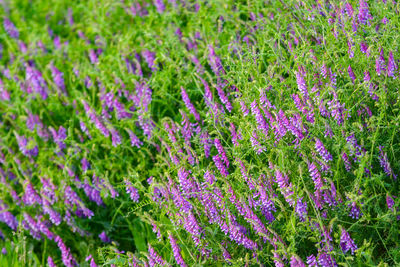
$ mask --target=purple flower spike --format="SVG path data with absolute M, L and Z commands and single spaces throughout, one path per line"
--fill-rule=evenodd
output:
M 139 202 L 140 195 L 139 194 L 138 189 L 135 188 L 129 180 L 125 179 L 126 191 L 129 195 L 132 201 L 137 203 L 138 202 Z
M 395 203 L 392 197 L 388 194 L 387 193 L 386 200 L 386 201 L 388 209 L 394 211 L 394 208 L 393 208 L 395 204 Z
M 301 198 L 297 201 L 295 210 L 298 215 L 300 219 L 300 221 L 304 222 L 306 220 L 307 212 L 307 203 L 305 200 L 303 203 L 303 198 Z
M 386 152 L 383 151 L 383 146 L 379 146 L 380 155 L 379 156 L 379 160 L 380 164 L 387 176 L 392 177 L 395 179 L 397 178 L 397 175 L 394 174 L 389 162 Z
M 359 217 L 363 215 L 358 206 L 356 202 L 352 202 L 350 205 L 351 209 L 349 215 L 351 218 L 355 219 L 359 219 Z
M 229 173 L 226 168 L 224 164 L 223 164 L 220 156 L 219 155 L 215 155 L 214 157 L 213 155 L 213 160 L 217 168 L 220 172 L 220 173 L 226 177 L 230 174 Z
M 8 18 L 4 18 L 3 25 L 5 30 L 11 38 L 18 39 L 19 37 L 19 32 L 15 26 Z
M 219 77 L 224 74 L 225 74 L 225 72 L 220 59 L 216 54 L 213 46 L 209 44 L 208 49 L 209 52 L 208 56 L 208 60 L 211 67 L 215 75 Z
M 181 254 L 181 250 L 177 243 L 177 242 L 174 237 L 170 234 L 169 233 L 169 238 L 172 249 L 173 254 L 175 259 L 177 263 L 180 267 L 187 267 L 187 265 L 184 260 Z
M 65 87 L 64 78 L 64 74 L 59 70 L 52 64 L 50 65 L 51 73 L 52 77 L 55 84 L 64 94 L 66 94 Z
M 186 91 L 182 86 L 181 88 L 181 93 L 183 101 L 190 112 L 194 116 L 197 121 L 200 121 L 200 116 L 197 111 L 193 104 L 192 104 L 188 95 Z
M 320 190 L 323 186 L 323 183 L 321 175 L 315 163 L 313 162 L 309 164 L 308 168 L 311 176 L 314 182 L 316 190 Z
M 347 71 L 348 69 L 348 73 L 353 83 L 355 82 L 356 77 L 350 65 L 349 64 Z
M 51 267 L 56 267 L 56 266 L 51 256 L 48 256 L 47 261 L 48 266 Z
M 388 67 L 388 75 L 389 77 L 393 77 L 394 79 L 396 78 L 395 73 L 396 72 L 398 67 L 397 66 L 395 60 L 394 60 L 392 51 L 389 52 Z
M 321 141 L 317 138 L 316 139 L 315 148 L 318 153 L 319 153 L 322 158 L 326 163 L 330 161 L 332 161 L 332 156 L 325 147 Z
M 227 157 L 226 153 L 219 139 L 215 139 L 214 142 L 215 146 L 217 149 L 220 156 L 224 162 L 227 168 L 229 168 L 229 161 Z
M 309 267 L 317 267 L 318 265 L 316 258 L 314 255 L 311 255 L 307 257 L 307 261 L 306 262 Z
M 140 148 L 143 144 L 142 140 L 141 142 L 140 139 L 130 130 L 128 130 L 128 133 L 130 137 L 132 147 L 133 146 L 137 146 L 135 147 Z
M 155 61 L 155 56 L 156 54 L 148 50 L 144 50 L 143 52 L 142 50 L 142 55 L 144 59 L 148 65 L 148 66 L 153 72 L 157 70 L 156 68 Z
M 165 5 L 163 1 L 164 0 L 154 0 L 153 2 L 155 7 L 156 7 L 158 13 L 162 14 L 165 10 Z
M 260 110 L 256 101 L 253 101 L 251 105 L 251 110 L 253 115 L 256 119 L 258 125 L 260 129 L 262 129 L 265 135 L 269 134 L 268 133 L 269 127 L 266 121 L 265 120 L 264 116 L 262 115 Z
M 343 252 L 346 253 L 350 250 L 352 255 L 353 253 L 354 255 L 355 250 L 357 250 L 357 246 L 351 238 L 347 231 L 344 229 L 342 229 L 342 231 L 340 241 L 340 245 L 342 249 Z
M 18 222 L 14 215 L 11 212 L 7 211 L 8 207 L 7 205 L 2 203 L 2 200 L 0 203 L 0 221 L 8 225 L 12 230 L 16 231 L 18 226 Z
M 148 244 L 149 262 L 149 264 L 151 267 L 159 265 L 162 266 L 166 265 L 165 264 L 165 262 L 158 254 L 150 244 Z
M 302 94 L 305 101 L 306 100 L 308 99 L 308 91 L 306 82 L 304 78 L 305 76 L 305 72 L 300 66 L 299 69 L 296 73 L 296 77 L 298 88 Z
M 100 240 L 105 243 L 110 243 L 111 241 L 111 239 L 106 235 L 105 231 L 104 231 L 100 233 L 99 236 Z
M 359 11 L 358 18 L 360 23 L 363 24 L 370 24 L 369 20 L 373 18 L 369 12 L 369 8 L 367 2 L 364 0 L 360 0 L 359 3 Z

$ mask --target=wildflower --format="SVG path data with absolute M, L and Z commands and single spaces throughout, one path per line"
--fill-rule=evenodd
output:
M 16 231 L 18 226 L 18 222 L 16 218 L 11 212 L 7 211 L 8 210 L 8 206 L 1 201 L 0 202 L 0 221 L 4 223 L 14 231 Z
M 100 240 L 105 243 L 110 243 L 111 241 L 111 239 L 106 235 L 105 231 L 102 231 L 99 235 Z
M 215 53 L 214 47 L 211 45 L 209 45 L 208 48 L 208 60 L 211 67 L 215 75 L 219 77 L 223 74 L 225 74 L 225 72 L 220 59 Z
M 357 250 L 357 246 L 351 238 L 347 231 L 346 230 L 342 228 L 342 230 L 340 240 L 340 245 L 342 249 L 343 252 L 345 253 L 350 250 L 351 250 L 351 254 L 354 254 L 354 251 Z
M 230 174 L 229 173 L 226 168 L 224 164 L 222 163 L 221 158 L 219 155 L 214 155 L 216 156 L 212 156 L 214 157 L 212 158 L 215 164 L 215 165 L 220 172 L 220 173 L 226 177 Z
M 349 216 L 354 219 L 359 219 L 359 217 L 363 215 L 358 206 L 356 202 L 352 202 L 349 206 L 351 207 L 350 211 Z
M 50 65 L 51 73 L 52 77 L 55 84 L 64 94 L 66 94 L 65 87 L 64 78 L 64 74 L 52 64 Z
M 153 2 L 156 8 L 158 13 L 162 14 L 165 10 L 165 3 L 164 5 L 163 0 L 154 0 Z
M 9 19 L 5 17 L 3 21 L 3 25 L 5 30 L 11 38 L 18 39 L 19 37 L 19 32 L 17 28 L 15 26 Z
M 379 158 L 379 162 L 381 166 L 386 174 L 386 175 L 390 177 L 391 175 L 395 180 L 397 177 L 398 176 L 394 174 L 389 162 L 387 156 L 386 152 L 383 151 L 383 146 L 379 146 L 379 148 L 380 154 L 378 158 Z
M 313 162 L 309 164 L 308 167 L 310 174 L 314 182 L 316 190 L 320 190 L 323 186 L 323 183 L 321 175 L 315 163 Z
M 392 51 L 389 52 L 388 67 L 388 75 L 389 77 L 393 77 L 395 80 L 396 76 L 395 73 L 397 70 L 397 66 L 395 60 L 394 60 Z
M 388 209 L 394 211 L 394 208 L 393 208 L 395 204 L 395 203 L 392 197 L 388 194 L 387 193 L 386 200 L 386 201 Z
M 308 92 L 307 85 L 304 78 L 305 74 L 305 72 L 302 67 L 301 69 L 299 66 L 299 70 L 296 73 L 296 77 L 298 88 L 302 94 L 304 99 L 307 100 L 308 98 Z
M 192 104 L 188 95 L 186 91 L 182 86 L 181 88 L 181 93 L 183 101 L 190 112 L 194 116 L 197 121 L 200 121 L 200 116 L 197 111 L 193 104 Z
M 358 18 L 361 24 L 370 24 L 369 20 L 373 18 L 372 17 L 369 12 L 369 8 L 367 2 L 364 0 L 360 0 L 359 3 L 359 11 Z
M 155 53 L 148 50 L 144 50 L 143 52 L 142 50 L 142 55 L 146 62 L 148 66 L 153 72 L 157 70 L 155 63 Z M 160 0 L 154 0 L 157 1 L 162 1 Z
M 347 71 L 348 69 L 348 73 L 353 83 L 355 82 L 356 77 L 350 65 L 349 64 Z
M 300 221 L 304 221 L 306 220 L 307 210 L 307 203 L 305 200 L 303 203 L 303 198 L 299 198 L 297 201 L 295 210 L 298 215 L 300 219 Z
M 149 264 L 151 267 L 156 266 L 156 264 L 163 266 L 165 265 L 165 262 L 158 254 L 150 244 L 148 244 L 149 260 Z
M 317 138 L 316 139 L 315 148 L 316 150 L 320 155 L 325 162 L 333 161 L 332 160 L 332 156 L 325 147 L 321 141 Z
M 256 119 L 258 125 L 260 129 L 262 129 L 265 135 L 267 135 L 269 127 L 265 120 L 265 119 L 261 113 L 261 112 L 256 101 L 253 101 L 251 105 L 251 110 L 253 115 Z
M 172 234 L 169 234 L 169 238 L 168 236 L 171 245 L 173 254 L 175 259 L 177 263 L 180 267 L 186 267 L 187 265 L 184 260 L 181 254 L 181 250 Z
M 51 267 L 56 267 L 56 266 L 51 256 L 48 256 L 47 261 L 48 266 Z

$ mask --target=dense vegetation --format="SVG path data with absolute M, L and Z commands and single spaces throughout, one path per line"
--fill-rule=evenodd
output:
M 199 1 L 185 0 L 126 1 L 4 0 L 0 2 L 0 180 L 0 266 L 229 266 L 394 266 L 400 264 L 399 135 L 400 107 L 399 84 L 400 5 L 393 0 L 366 1 L 336 0 L 268 0 L 260 1 L 226 0 Z

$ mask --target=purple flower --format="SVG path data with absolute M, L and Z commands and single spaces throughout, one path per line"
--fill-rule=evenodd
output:
M 317 267 L 318 265 L 317 261 L 314 255 L 311 255 L 307 257 L 307 262 L 306 262 L 309 267 Z
M 19 37 L 19 32 L 17 28 L 15 26 L 9 19 L 5 17 L 3 21 L 3 25 L 5 30 L 11 38 L 18 39 Z
M 82 158 L 81 163 L 82 167 L 82 171 L 85 172 L 91 168 L 90 162 L 85 158 Z
M 163 266 L 165 265 L 165 262 L 158 254 L 150 244 L 148 244 L 149 260 L 149 265 L 152 267 L 158 265 L 156 264 Z
M 300 221 L 304 221 L 306 220 L 307 212 L 307 203 L 305 200 L 303 203 L 303 198 L 299 198 L 297 201 L 295 210 L 298 215 L 300 219 Z
M 183 101 L 190 112 L 194 116 L 197 121 L 200 121 L 200 116 L 197 111 L 193 104 L 192 104 L 188 95 L 186 91 L 182 86 L 181 88 L 181 93 Z
M 308 167 L 310 174 L 314 182 L 316 190 L 321 190 L 322 186 L 323 188 L 323 183 L 321 175 L 315 163 L 313 162 L 309 164 Z
M 157 70 L 155 64 L 155 53 L 148 50 L 144 50 L 143 52 L 142 50 L 142 55 L 146 62 L 148 66 L 153 72 Z M 154 0 L 157 1 L 161 1 L 159 0 Z
M 230 123 L 230 127 L 229 127 L 231 134 L 231 138 L 232 142 L 234 145 L 235 146 L 239 146 L 238 140 L 241 140 L 242 138 L 241 134 L 236 132 L 236 128 L 234 124 L 231 121 Z
M 344 229 L 342 229 L 340 241 L 340 245 L 342 249 L 343 252 L 345 253 L 350 250 L 351 250 L 351 254 L 354 254 L 354 251 L 357 250 L 357 246 L 351 238 L 347 231 Z
M 395 204 L 395 203 L 392 197 L 388 194 L 387 193 L 386 200 L 386 201 L 388 209 L 394 211 L 394 208 L 393 208 Z
M 368 51 L 368 46 L 365 42 L 361 42 L 360 45 L 360 51 L 365 54 L 367 54 L 368 57 L 369 54 L 368 53 L 369 49 Z
M 388 75 L 389 77 L 393 77 L 395 80 L 396 76 L 395 73 L 397 70 L 397 66 L 395 60 L 394 60 L 392 51 L 389 52 L 388 67 Z
M 29 180 L 28 182 L 27 180 L 24 194 L 22 198 L 22 199 L 25 205 L 33 205 L 36 203 L 39 205 L 43 204 L 42 203 L 41 197 L 39 195 L 33 187 L 32 183 Z
M 122 143 L 122 139 L 118 131 L 114 129 L 111 130 L 112 142 L 112 146 L 116 147 Z
M 249 111 L 244 101 L 240 101 L 241 109 L 244 116 L 247 116 L 249 113 Z
M 297 256 L 292 255 L 290 262 L 290 266 L 293 267 L 306 267 L 306 266 L 301 259 Z
M 131 141 L 131 145 L 136 147 L 139 148 L 143 145 L 143 142 L 141 141 L 140 140 L 132 131 L 128 129 L 129 130 L 127 130 Z
M 254 117 L 255 115 L 256 121 L 257 123 L 259 128 L 263 130 L 264 134 L 267 135 L 268 133 L 269 127 L 266 121 L 265 120 L 264 116 L 262 115 L 260 110 L 256 101 L 253 101 L 251 105 L 251 110 Z
M 250 141 L 254 151 L 255 151 L 257 155 L 261 154 L 262 152 L 266 151 L 266 147 L 261 145 L 258 140 L 259 137 L 258 136 L 256 131 L 253 131 L 251 135 L 250 136 Z
M 57 144 L 59 151 L 61 151 L 66 148 L 64 141 L 67 137 L 67 133 L 66 129 L 62 126 L 60 126 L 58 132 L 54 129 L 51 126 L 49 129 L 53 137 L 53 141 Z
M 387 156 L 386 152 L 383 151 L 383 146 L 379 146 L 379 148 L 380 154 L 378 158 L 379 158 L 379 162 L 380 164 L 387 176 L 391 177 L 392 176 L 395 180 L 397 177 L 398 176 L 394 174 Z
M 106 243 L 110 243 L 111 241 L 111 239 L 106 235 L 105 231 L 104 231 L 100 233 L 98 237 L 99 237 L 102 242 Z
M 82 131 L 83 132 L 90 138 L 88 139 L 92 139 L 92 138 L 84 122 L 81 121 L 80 123 L 80 127 Z
M 11 212 L 7 211 L 8 207 L 8 206 L 0 201 L 0 221 L 8 225 L 12 230 L 16 231 L 18 226 L 18 222 L 16 218 Z
M 158 13 L 162 14 L 165 10 L 165 5 L 163 1 L 164 0 L 154 0 L 153 2 L 155 7 L 156 7 Z
M 56 266 L 51 256 L 48 256 L 47 261 L 48 266 L 51 267 L 56 267 Z
M 56 236 L 55 239 L 54 239 L 58 246 L 61 252 L 63 264 L 67 267 L 72 267 L 76 265 L 76 262 L 71 253 L 69 248 L 67 248 L 60 236 Z
M 381 48 L 379 57 L 376 58 L 376 71 L 378 76 L 380 76 L 382 72 L 384 72 L 386 69 L 385 61 L 383 52 L 383 48 Z
M 352 202 L 349 206 L 351 207 L 350 211 L 349 216 L 354 219 L 359 219 L 359 217 L 363 215 L 358 206 L 356 202 Z
M 84 184 L 83 183 L 83 188 L 85 193 L 89 199 L 90 200 L 94 202 L 99 206 L 101 206 L 103 203 L 100 193 L 100 191 L 96 189 L 97 188 L 91 186 L 86 180 Z
M 373 18 L 372 17 L 369 12 L 369 8 L 367 2 L 364 0 L 360 0 L 359 3 L 359 11 L 358 18 L 360 23 L 363 24 L 369 24 L 369 20 Z
M 65 88 L 64 77 L 63 79 L 64 74 L 60 71 L 52 64 L 50 65 L 51 73 L 52 77 L 55 84 L 62 92 L 66 94 Z
M 305 70 L 304 72 L 303 68 L 299 67 L 298 71 L 296 73 L 296 77 L 298 88 L 302 94 L 304 99 L 307 100 L 308 98 L 308 92 L 307 85 L 304 78 L 305 74 Z
M 336 267 L 337 265 L 337 264 L 334 258 L 330 255 L 324 252 L 320 252 L 318 255 L 318 262 L 319 266 L 324 267 Z
M 229 168 L 229 161 L 226 154 L 224 149 L 219 139 L 215 138 L 217 139 L 214 139 L 214 142 L 215 146 L 217 149 L 220 156 L 224 162 L 227 168 Z
M 33 67 L 26 63 L 25 62 L 25 67 L 26 73 L 25 78 L 28 85 L 28 92 L 31 92 L 32 90 L 37 93 L 40 94 L 43 100 L 46 100 L 48 96 L 48 89 L 47 84 L 42 75 L 42 73 Z
M 188 231 L 191 235 L 193 240 L 197 248 L 198 245 L 199 247 L 202 230 L 202 229 L 198 222 L 196 218 L 193 214 L 192 212 L 189 212 L 187 216 L 184 217 L 184 226 L 187 232 Z
M 94 65 L 98 63 L 98 59 L 96 53 L 94 49 L 90 49 L 89 52 L 89 56 L 90 62 Z
M 353 83 L 355 82 L 356 77 L 350 65 L 349 64 L 347 71 L 348 69 L 348 73 Z
M 230 112 L 231 112 L 233 108 L 231 103 L 225 93 L 221 85 L 216 85 L 216 89 L 219 97 L 221 101 L 225 106 L 226 109 Z
M 344 152 L 343 151 L 342 158 L 342 159 L 344 163 L 346 171 L 350 172 L 351 170 L 351 163 L 346 153 Z
M 23 214 L 24 219 L 22 223 L 23 227 L 31 234 L 31 236 L 37 240 L 39 240 L 42 238 L 39 227 L 38 223 L 28 214 L 25 211 Z
M 139 202 L 140 195 L 139 194 L 138 189 L 135 188 L 129 180 L 125 179 L 126 192 L 128 193 L 132 201 L 137 203 L 138 202 Z
M 229 173 L 226 168 L 224 164 L 223 164 L 220 156 L 218 155 L 216 155 L 212 157 L 213 161 L 214 161 L 215 165 L 220 172 L 220 173 L 226 177 L 230 174 Z
M 319 153 L 323 160 L 327 163 L 327 162 L 332 161 L 332 156 L 325 147 L 321 141 L 317 138 L 314 139 L 316 139 L 315 148 L 318 153 Z
M 184 260 L 181 254 L 181 250 L 172 234 L 169 234 L 169 238 L 168 236 L 171 245 L 173 254 L 175 259 L 177 263 L 180 267 L 186 267 L 187 265 Z
M 209 53 L 208 54 L 208 60 L 211 67 L 211 68 L 216 76 L 219 77 L 224 74 L 225 74 L 225 72 L 220 59 L 215 53 L 214 47 L 211 45 L 209 45 L 208 48 Z

